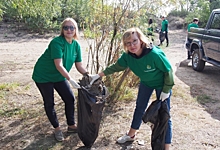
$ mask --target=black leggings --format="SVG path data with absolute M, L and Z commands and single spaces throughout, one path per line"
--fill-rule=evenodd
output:
M 55 89 L 65 103 L 65 113 L 68 125 L 73 125 L 75 124 L 74 117 L 74 102 L 75 100 L 73 92 L 69 85 L 68 81 L 64 80 L 66 81 L 56 82 L 40 83 L 36 83 L 37 86 L 43 98 L 44 104 L 44 108 L 47 116 L 50 122 L 54 128 L 59 127 L 59 124 L 54 106 L 55 105 L 54 100 L 54 89 Z
M 165 31 L 165 37 L 167 44 L 169 44 L 168 33 L 169 32 Z
M 167 46 L 169 44 L 168 33 L 167 31 L 163 31 L 166 33 L 164 35 L 166 40 Z M 161 44 L 162 44 L 161 40 L 160 43 Z

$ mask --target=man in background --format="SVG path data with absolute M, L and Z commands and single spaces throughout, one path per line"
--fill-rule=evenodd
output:
M 166 46 L 167 48 L 169 44 L 168 33 L 168 20 L 166 20 L 164 16 L 161 16 L 162 21 L 161 26 L 161 33 L 163 33 L 165 37 L 166 41 Z M 163 41 L 160 40 L 160 44 L 158 46 L 162 45 Z
M 194 18 L 192 23 L 188 24 L 187 28 L 187 32 L 191 31 L 190 30 L 190 28 L 195 27 L 193 28 L 198 28 L 198 24 L 199 20 L 198 18 Z M 192 41 L 192 39 L 189 39 L 188 37 L 187 37 L 186 41 L 187 39 L 186 43 L 186 47 L 189 48 L 190 45 Z M 187 59 L 190 59 L 191 53 L 188 49 L 187 56 Z
M 188 33 L 189 32 L 191 27 L 193 27 L 198 28 L 198 24 L 199 20 L 198 18 L 194 18 L 192 23 L 189 24 L 187 28 Z

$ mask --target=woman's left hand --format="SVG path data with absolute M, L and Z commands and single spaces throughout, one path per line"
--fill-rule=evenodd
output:
M 161 91 L 160 100 L 164 101 L 166 99 L 170 96 L 170 93 L 166 93 L 162 92 Z
M 92 85 L 96 80 L 100 78 L 100 75 L 98 74 L 94 74 L 96 75 L 89 75 L 89 76 L 92 80 L 91 79 L 90 85 Z

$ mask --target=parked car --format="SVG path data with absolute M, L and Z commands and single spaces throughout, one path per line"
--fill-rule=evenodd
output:
M 186 44 L 186 47 L 189 53 L 191 54 L 192 58 L 192 66 L 195 71 L 203 71 L 206 62 L 214 65 L 215 66 L 220 67 L 220 9 L 216 9 L 211 12 L 211 13 L 208 21 L 205 28 L 190 28 L 190 30 L 187 35 L 190 40 L 191 38 L 191 43 L 187 46 Z

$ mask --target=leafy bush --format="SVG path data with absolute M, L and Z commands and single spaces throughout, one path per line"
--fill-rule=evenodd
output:
M 18 22 L 22 24 L 27 24 L 26 28 L 32 30 L 37 31 L 41 31 L 45 29 L 50 29 L 57 28 L 57 23 L 55 19 L 54 21 L 54 18 L 58 18 L 60 15 L 61 9 L 59 0 L 49 0 L 51 1 L 45 0 L 34 0 L 36 1 L 28 0 L 11 0 L 9 1 L 4 1 L 3 3 L 4 7 L 3 10 L 5 15 L 4 16 L 7 20 L 15 22 Z
M 184 18 L 189 14 L 189 12 L 185 10 L 180 11 L 176 10 L 172 10 L 168 15 L 168 17 L 172 16 Z
M 3 13 L 3 2 L 0 1 L 0 21 L 2 21 Z

